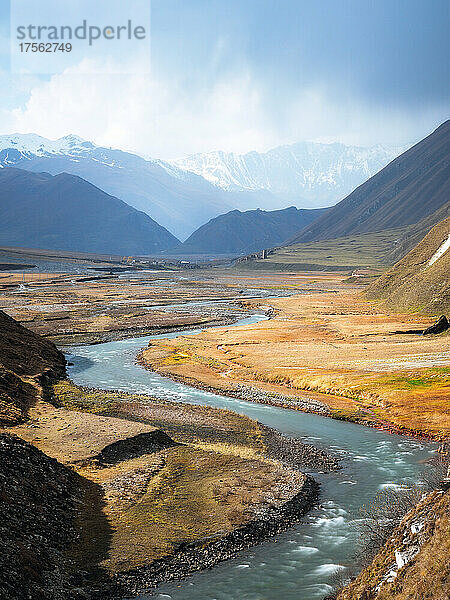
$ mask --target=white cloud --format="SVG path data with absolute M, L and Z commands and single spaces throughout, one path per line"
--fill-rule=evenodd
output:
M 205 90 L 190 90 L 173 79 L 138 74 L 128 75 L 108 74 L 108 65 L 100 65 L 92 60 L 80 64 L 52 77 L 49 81 L 34 82 L 24 106 L 0 112 L 0 127 L 3 132 L 33 132 L 54 139 L 72 132 L 98 144 L 131 150 L 149 156 L 171 158 L 190 153 L 217 150 L 244 152 L 255 149 L 260 151 L 279 144 L 302 140 L 331 141 L 365 145 L 379 143 L 404 144 L 418 140 L 440 123 L 445 112 L 438 109 L 407 112 L 390 107 L 378 108 L 370 106 L 342 94 L 319 87 L 301 90 L 291 97 L 275 96 L 276 90 L 267 91 L 247 70 L 232 74 L 224 74 Z
M 147 75 L 85 74 L 89 69 L 89 63 L 85 62 L 79 66 L 71 68 L 32 88 L 26 105 L 12 110 L 2 130 L 39 133 L 45 137 L 56 138 L 69 133 L 74 133 L 99 144 L 130 149 L 152 156 L 170 157 L 214 148 L 226 150 L 245 151 L 250 148 L 270 145 L 276 139 L 268 134 L 260 95 L 248 74 L 239 74 L 220 81 L 213 86 L 205 93 L 193 93 L 189 95 L 174 82 L 169 83 Z M 93 61 L 91 67 L 93 73 L 99 69 Z

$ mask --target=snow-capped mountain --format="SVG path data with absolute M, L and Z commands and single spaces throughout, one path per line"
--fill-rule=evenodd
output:
M 230 202 L 231 196 L 214 186 L 203 178 L 191 172 L 182 173 L 178 168 L 176 177 L 169 172 L 173 167 L 164 168 L 161 161 L 145 159 L 137 155 L 116 149 L 101 147 L 72 135 L 66 136 L 54 141 L 32 134 L 0 135 L 0 167 L 15 166 L 22 169 L 37 172 L 45 172 L 55 175 L 64 172 L 81 177 L 111 195 L 144 212 L 179 238 L 184 239 L 207 220 L 235 208 L 235 204 Z
M 377 172 L 407 148 L 403 147 L 390 147 L 378 145 L 368 148 L 344 145 L 339 143 L 327 144 L 304 142 L 277 147 L 265 153 L 252 152 L 242 155 L 218 151 L 202 154 L 195 154 L 187 157 L 169 161 L 174 176 L 182 176 L 183 172 L 190 171 L 205 178 L 214 185 L 226 191 L 254 191 L 263 190 L 280 197 L 294 201 L 299 206 L 301 201 L 303 207 L 330 205 L 342 199 L 355 188 Z M 181 169 L 181 175 L 177 175 L 177 169 Z
M 79 176 L 110 194 L 147 214 L 182 240 L 210 219 L 234 209 L 244 210 L 280 210 L 291 204 L 301 209 L 330 206 L 339 201 L 398 155 L 404 149 L 379 146 L 364 148 L 333 144 L 300 143 L 276 148 L 266 153 L 251 152 L 244 155 L 220 152 L 193 155 L 187 158 L 170 161 L 147 159 L 132 153 L 99 146 L 74 135 L 69 135 L 53 141 L 34 134 L 0 135 L 0 166 L 14 166 L 31 171 L 46 172 L 55 175 L 64 172 Z
M 52 154 L 76 154 L 80 152 L 86 151 L 94 145 L 75 135 L 68 135 L 55 140 L 50 140 L 35 134 L 12 134 L 10 135 L 0 135 L 0 151 L 7 150 L 15 150 L 19 153 L 40 156 Z

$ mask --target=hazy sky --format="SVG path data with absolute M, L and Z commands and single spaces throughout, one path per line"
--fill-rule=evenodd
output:
M 419 140 L 449 116 L 450 92 L 449 0 L 225 0 L 152 0 L 152 29 L 151 74 L 116 75 L 112 74 L 86 74 L 86 70 L 98 71 L 95 54 L 82 69 L 76 65 L 53 76 L 17 76 L 9 73 L 9 1 L 0 0 L 1 11 L 0 98 L 0 133 L 34 132 L 53 139 L 71 132 L 101 144 L 122 147 L 148 155 L 166 158 L 218 149 L 239 152 L 262 150 L 280 144 L 303 140 L 332 141 L 364 145 L 380 143 L 401 145 Z

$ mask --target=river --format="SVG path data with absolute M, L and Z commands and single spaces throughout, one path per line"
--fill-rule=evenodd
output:
M 235 559 L 219 564 L 213 569 L 196 574 L 183 581 L 163 585 L 152 595 L 139 596 L 139 600 L 150 598 L 181 600 L 317 600 L 330 592 L 334 572 L 352 564 L 357 536 L 357 525 L 362 516 L 362 506 L 370 502 L 378 491 L 391 487 L 417 482 L 424 467 L 424 463 L 435 451 L 435 445 L 357 425 L 301 412 L 242 401 L 202 391 L 145 370 L 134 362 L 136 355 L 151 339 L 172 338 L 182 335 L 195 335 L 200 329 L 181 332 L 135 338 L 89 346 L 72 347 L 67 357 L 74 365 L 69 367 L 69 375 L 76 384 L 146 394 L 186 402 L 230 409 L 255 419 L 288 435 L 300 438 L 323 449 L 328 449 L 341 458 L 343 469 L 333 474 L 311 473 L 321 484 L 321 505 L 306 515 L 300 523 L 262 544 L 242 553 Z M 268 317 L 256 314 L 236 321 L 235 325 L 253 324 Z

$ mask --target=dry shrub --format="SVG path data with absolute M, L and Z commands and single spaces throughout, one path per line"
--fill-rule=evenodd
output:
M 421 499 L 423 495 L 439 488 L 441 483 L 448 475 L 450 467 L 450 454 L 444 453 L 433 458 L 432 465 L 421 473 L 418 483 L 414 485 L 388 489 L 378 493 L 368 505 L 364 505 L 362 509 L 363 520 L 359 524 L 359 542 L 354 557 L 354 564 L 350 569 L 338 570 L 332 577 L 332 584 L 334 591 L 323 600 L 334 600 L 338 597 L 339 591 L 348 585 L 358 574 L 362 570 L 370 564 L 377 553 L 391 536 L 404 517 Z

